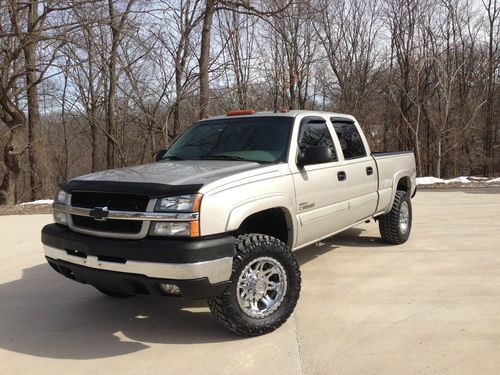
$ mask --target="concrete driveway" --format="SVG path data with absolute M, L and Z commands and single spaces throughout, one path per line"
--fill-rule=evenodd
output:
M 52 220 L 49 215 L 0 216 L 0 374 L 7 374 L 152 374 L 415 374 L 499 374 L 500 364 L 500 194 L 469 194 L 462 192 L 419 192 L 414 200 L 414 223 L 410 240 L 402 246 L 390 246 L 380 241 L 376 223 L 364 224 L 323 242 L 295 252 L 301 265 L 303 282 L 300 300 L 292 318 L 278 331 L 262 337 L 247 339 L 237 337 L 219 327 L 203 301 L 187 301 L 139 297 L 123 300 L 114 300 L 102 295 L 90 287 L 72 282 L 55 273 L 44 261 L 39 240 L 41 227 Z

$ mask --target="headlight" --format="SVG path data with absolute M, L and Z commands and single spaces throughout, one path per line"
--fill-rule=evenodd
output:
M 70 195 L 63 190 L 59 188 L 56 192 L 54 199 L 54 202 L 59 204 L 63 204 L 65 205 L 69 204 L 69 199 Z M 62 212 L 55 209 L 54 208 L 53 215 L 54 221 L 59 224 L 63 225 L 67 225 L 68 223 L 68 218 L 67 214 Z
M 184 195 L 172 197 L 158 198 L 154 211 L 159 212 L 199 212 L 202 194 L 193 194 L 191 195 Z
M 55 196 L 54 201 L 57 203 L 64 204 L 68 204 L 69 196 L 64 190 L 60 189 L 58 189 Z
M 150 234 L 156 236 L 196 237 L 200 236 L 200 224 L 198 219 L 193 221 L 173 221 L 151 222 Z M 156 202 L 154 212 L 184 212 L 195 213 L 200 211 L 200 208 L 202 196 L 201 194 L 193 194 L 191 195 L 184 195 L 172 197 L 159 198 Z

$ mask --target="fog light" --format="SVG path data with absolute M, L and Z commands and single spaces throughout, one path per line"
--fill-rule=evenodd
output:
M 67 225 L 67 216 L 65 213 L 55 210 L 53 212 L 53 217 L 55 222 L 63 225 Z
M 152 225 L 151 234 L 161 236 L 190 236 L 191 233 L 190 228 L 190 222 L 153 222 Z
M 170 295 L 181 295 L 181 293 L 180 289 L 177 285 L 173 284 L 160 284 L 161 289 L 167 294 Z

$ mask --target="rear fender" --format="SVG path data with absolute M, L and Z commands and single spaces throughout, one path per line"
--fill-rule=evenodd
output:
M 398 184 L 401 179 L 405 178 L 409 179 L 409 183 L 410 187 L 409 192 L 408 192 L 410 196 L 412 195 L 415 189 L 416 185 L 415 180 L 416 182 L 415 175 L 412 171 L 408 170 L 402 170 L 398 172 L 397 172 L 393 178 L 393 186 L 391 198 L 389 207 L 388 208 L 387 212 L 390 211 L 393 205 L 395 197 L 397 190 Z

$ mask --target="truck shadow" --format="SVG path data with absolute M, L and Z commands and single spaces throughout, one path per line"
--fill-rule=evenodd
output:
M 92 287 L 75 283 L 64 279 L 48 266 L 44 264 L 25 269 L 21 279 L 0 285 L 0 349 L 41 357 L 67 359 L 90 359 L 111 357 L 140 351 L 148 348 L 148 343 L 171 344 L 212 343 L 237 340 L 239 337 L 219 326 L 203 300 L 182 300 L 169 298 L 137 297 L 126 299 L 114 299 L 102 295 Z
M 366 236 L 361 235 L 367 230 L 356 226 L 338 234 L 301 249 L 294 251 L 295 256 L 300 265 L 305 264 L 319 257 L 328 252 L 333 251 L 338 248 L 344 246 L 349 247 L 364 248 L 387 247 L 391 246 L 383 241 L 380 237 Z
M 204 300 L 183 300 L 171 298 L 137 297 L 126 299 L 115 299 L 102 295 L 92 287 L 76 283 L 65 279 L 56 273 L 45 263 L 23 270 L 22 278 L 0 285 L 0 349 L 40 357 L 66 359 L 92 359 L 114 357 L 147 349 L 152 344 L 180 344 L 229 342 L 241 339 L 219 325 L 208 309 Z M 341 246 L 358 247 L 370 247 L 387 246 L 378 238 L 362 236 L 364 229 L 354 228 L 336 236 L 294 252 L 301 266 L 327 252 L 334 250 Z

